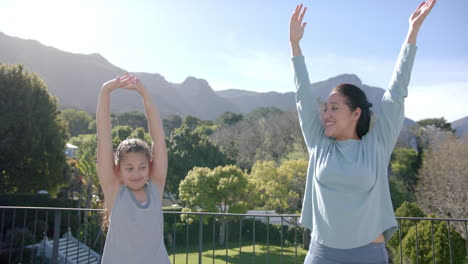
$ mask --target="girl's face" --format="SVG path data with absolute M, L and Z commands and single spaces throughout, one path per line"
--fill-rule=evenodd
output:
M 122 160 L 120 161 L 119 170 L 119 175 L 123 183 L 130 189 L 136 191 L 142 189 L 144 185 L 149 178 L 149 165 L 150 167 L 149 161 L 147 157 L 144 153 L 134 152 L 129 152 L 124 155 Z
M 346 97 L 341 94 L 337 92 L 332 92 L 329 96 L 324 106 L 322 114 L 322 121 L 325 131 L 325 135 L 328 137 L 335 138 L 336 140 L 359 139 L 357 135 L 356 128 L 357 122 L 359 118 L 361 110 L 357 107 L 355 111 L 351 111 L 349 106 L 347 104 Z

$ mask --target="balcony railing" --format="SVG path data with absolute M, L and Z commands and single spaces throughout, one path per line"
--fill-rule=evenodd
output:
M 309 234 L 298 223 L 299 215 L 269 214 L 236 214 L 164 211 L 164 232 L 166 247 L 172 263 L 303 263 L 306 252 L 304 245 L 308 245 Z M 105 234 L 100 227 L 102 210 L 94 209 L 0 206 L 0 263 L 100 263 L 105 239 Z M 395 246 L 391 251 L 393 263 L 423 263 L 422 252 L 428 253 L 427 242 L 432 246 L 432 263 L 456 263 L 454 254 L 460 251 L 460 237 L 453 237 L 453 230 L 465 238 L 463 248 L 465 255 L 468 250 L 467 229 L 468 219 L 398 217 L 398 222 L 401 227 L 393 237 Z M 442 243 L 448 244 L 448 257 L 443 262 L 437 261 L 441 254 L 437 248 Z M 403 232 L 407 232 L 411 227 L 415 236 L 407 238 L 403 241 Z M 441 222 L 446 225 L 447 233 L 441 237 Z M 430 223 L 430 242 L 427 241 L 427 228 Z M 416 255 L 412 257 L 404 253 L 409 250 Z

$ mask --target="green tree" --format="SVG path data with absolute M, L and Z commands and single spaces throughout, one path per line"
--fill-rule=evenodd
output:
M 182 124 L 182 120 L 180 116 L 176 115 L 171 115 L 163 119 L 163 124 L 164 130 L 166 137 L 169 137 L 173 130 L 180 127 Z
M 65 144 L 68 137 L 66 123 L 60 116 L 57 106 L 56 98 L 50 95 L 45 84 L 37 75 L 24 71 L 22 65 L 0 65 L 0 151 L 0 192 L 19 192 L 30 193 L 45 189 L 54 195 L 67 180 L 64 176 L 64 171 L 66 167 L 65 152 Z
M 179 189 L 179 195 L 182 201 L 184 201 L 187 208 L 184 211 L 198 210 L 212 212 L 218 212 L 245 213 L 248 207 L 244 200 L 247 190 L 248 181 L 243 171 L 235 165 L 230 165 L 226 166 L 219 166 L 213 169 L 196 167 L 191 170 L 180 184 Z M 225 219 L 221 219 L 219 238 L 220 245 L 223 245 L 225 240 Z
M 414 194 L 414 191 L 418 180 L 417 173 L 421 165 L 419 161 L 418 151 L 410 148 L 395 148 L 391 156 L 390 167 L 391 165 L 392 174 L 396 176 L 410 192 Z
M 283 175 L 287 178 L 288 200 L 288 210 L 285 210 L 285 212 L 292 213 L 299 213 L 302 207 L 302 203 L 304 195 L 304 190 L 306 182 L 307 173 L 308 165 L 308 161 L 303 159 L 297 160 L 288 160 L 284 161 L 278 169 L 279 175 Z
M 205 121 L 205 122 L 197 126 L 193 131 L 193 132 L 198 134 L 203 137 L 206 137 L 210 135 L 218 129 L 218 125 L 213 124 L 213 122 L 211 121 Z
M 230 112 L 225 112 L 215 120 L 215 124 L 217 124 L 223 126 L 231 126 L 240 121 L 243 120 L 243 115 Z
M 254 165 L 251 172 L 248 176 L 251 191 L 250 195 L 251 204 L 265 209 L 274 210 L 279 213 L 295 213 L 300 210 L 304 191 L 308 163 L 304 160 L 294 160 L 292 161 L 285 161 L 281 166 L 277 167 L 275 162 L 271 161 L 257 161 Z
M 79 135 L 70 139 L 69 142 L 70 143 L 78 147 L 78 160 L 80 156 L 83 153 L 87 152 L 92 154 L 93 155 L 92 159 L 95 160 L 95 156 L 97 143 L 96 134 L 89 134 L 85 135 Z
M 252 170 L 249 176 L 249 182 L 252 186 L 253 193 L 251 195 L 251 199 L 253 204 L 262 208 L 271 210 L 275 210 L 278 212 L 282 212 L 289 207 L 288 202 L 288 180 L 285 174 L 281 175 L 277 171 L 276 163 L 272 161 L 257 161 L 252 168 Z
M 134 129 L 132 133 L 130 134 L 130 138 L 138 138 L 144 141 L 145 141 L 151 146 L 152 141 L 151 134 L 150 136 L 149 132 L 145 132 L 144 128 L 140 127 Z
M 451 123 L 447 122 L 447 120 L 443 117 L 439 118 L 430 118 L 424 119 L 417 121 L 417 125 L 421 127 L 426 127 L 433 126 L 441 130 L 452 132 L 454 132 L 454 131 L 451 126 Z
M 233 212 L 233 209 L 238 209 L 239 207 L 234 205 L 242 204 L 246 193 L 248 181 L 243 171 L 235 165 L 228 165 L 226 166 L 219 166 L 213 169 L 200 167 L 194 167 L 181 182 L 179 186 L 179 197 L 185 202 L 186 206 L 194 210 L 200 209 L 207 212 Z
M 129 126 L 116 126 L 112 128 L 112 137 L 113 149 L 115 150 L 122 141 L 130 137 L 133 131 L 133 129 Z
M 134 110 L 136 111 L 127 112 L 116 115 L 113 117 L 112 122 L 113 126 L 128 126 L 132 128 L 133 129 L 140 127 L 141 127 L 146 131 L 148 131 L 148 125 L 146 115 L 142 112 L 138 111 Z
M 266 118 L 271 116 L 273 115 L 277 115 L 283 113 L 284 111 L 278 108 L 274 107 L 258 107 L 254 109 L 247 114 L 245 119 L 249 121 L 253 121 Z
M 171 193 L 177 195 L 180 182 L 193 167 L 203 167 L 214 168 L 218 166 L 222 166 L 235 163 L 230 159 L 215 145 L 206 137 L 202 137 L 198 134 L 193 132 L 186 126 L 182 126 L 174 131 L 167 140 L 168 156 L 168 174 L 166 182 L 166 190 Z
M 81 150 L 80 155 L 78 161 L 77 167 L 80 173 L 83 177 L 83 181 L 85 185 L 81 193 L 82 198 L 84 203 L 84 208 L 91 208 L 97 205 L 102 204 L 103 195 L 101 191 L 96 169 L 96 160 L 95 153 L 91 153 L 89 149 L 84 149 L 86 150 Z
M 399 238 L 403 240 L 411 227 L 415 226 L 416 221 L 410 220 L 399 220 L 399 229 L 387 243 L 388 247 L 399 257 L 399 247 L 400 243 Z M 395 212 L 396 217 L 426 217 L 426 215 L 416 204 L 405 201 Z
M 91 122 L 92 124 L 93 120 L 94 122 L 93 117 L 84 111 L 82 111 L 71 109 L 67 109 L 63 111 L 60 114 L 62 118 L 68 122 L 68 130 L 70 134 L 70 136 L 77 136 L 81 134 L 88 134 L 95 133 L 95 131 L 89 129 L 92 128 Z
M 405 201 L 408 202 L 412 200 L 410 193 L 401 181 L 401 180 L 394 178 L 389 178 L 389 186 L 391 197 L 393 208 L 399 208 Z
M 189 115 L 184 120 L 181 126 L 184 126 L 188 128 L 193 131 L 195 128 L 203 123 L 204 123 L 204 121 L 200 119 L 193 116 Z
M 403 253 L 410 263 L 417 263 L 426 264 L 433 263 L 434 255 L 435 257 L 436 263 L 450 263 L 459 264 L 463 263 L 466 255 L 466 248 L 465 241 L 458 232 L 451 227 L 450 231 L 451 247 L 450 248 L 449 241 L 447 223 L 444 221 L 434 222 L 431 232 L 431 221 L 420 221 L 417 227 L 418 243 L 416 243 L 416 226 L 412 226 L 408 231 L 402 242 Z M 432 234 L 433 232 L 434 248 L 434 254 L 433 256 L 432 241 Z M 450 262 L 450 249 L 452 250 L 452 262 Z M 418 248 L 416 250 L 416 244 L 418 244 Z M 435 217 L 435 215 L 431 215 L 431 217 Z

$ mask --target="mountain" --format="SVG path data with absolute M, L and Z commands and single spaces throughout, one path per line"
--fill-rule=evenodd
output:
M 456 133 L 459 137 L 466 136 L 468 135 L 468 116 L 463 118 L 462 118 L 455 121 L 451 122 L 451 127 L 456 130 Z
M 76 54 L 62 51 L 52 47 L 46 46 L 34 40 L 28 40 L 9 36 L 0 32 L 0 63 L 22 64 L 29 70 L 38 74 L 46 83 L 51 94 L 58 98 L 58 103 L 63 106 L 69 106 L 91 112 L 95 111 L 98 99 L 100 88 L 104 82 L 123 74 L 125 70 L 112 64 L 99 54 Z M 192 115 L 205 120 L 213 120 L 226 111 L 241 113 L 246 113 L 259 106 L 275 106 L 283 110 L 287 110 L 295 107 L 295 96 L 293 83 L 290 92 L 285 93 L 271 92 L 264 93 L 232 89 L 221 91 L 214 91 L 207 80 L 189 76 L 181 83 L 171 83 L 158 73 L 132 73 L 140 78 L 147 87 L 152 98 L 156 103 L 163 117 L 173 114 L 183 116 Z M 341 83 L 349 83 L 357 85 L 363 89 L 374 106 L 372 110 L 378 111 L 380 103 L 384 90 L 380 88 L 366 85 L 354 74 L 343 74 L 311 85 L 320 88 L 322 101 L 326 99 L 331 89 Z M 112 94 L 111 112 L 119 113 L 134 110 L 143 110 L 141 100 L 135 92 L 118 90 Z M 415 124 L 412 120 L 406 119 L 405 125 Z

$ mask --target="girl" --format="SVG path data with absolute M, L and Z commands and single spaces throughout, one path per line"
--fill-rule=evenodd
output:
M 303 35 L 306 24 L 302 22 L 306 9 L 298 4 L 290 20 L 290 42 L 293 55 L 292 59 L 295 76 L 297 108 L 302 131 L 310 156 L 306 187 L 300 222 L 311 230 L 311 243 L 304 263 L 312 264 L 343 263 L 389 263 L 385 245 L 397 228 L 396 220 L 394 215 L 388 186 L 387 171 L 389 160 L 404 120 L 404 99 L 407 95 L 407 88 L 416 51 L 416 38 L 421 25 L 437 1 L 430 0 L 420 4 L 409 20 L 409 31 L 397 62 L 390 86 L 382 98 L 381 113 L 370 130 L 370 104 L 362 90 L 354 85 L 343 84 L 333 89 L 323 107 L 317 103 L 317 92 L 311 86 L 299 43 Z
M 119 77 L 104 84 L 101 91 L 97 108 L 97 169 L 100 183 L 104 194 L 105 202 L 110 224 L 104 248 L 102 263 L 170 263 L 163 239 L 163 217 L 161 204 L 167 171 L 167 154 L 164 133 L 159 115 L 150 98 L 148 91 L 137 78 L 127 74 L 123 77 Z M 142 96 L 153 145 L 151 150 L 144 141 L 137 139 L 127 139 L 120 143 L 115 153 L 113 155 L 111 136 L 110 101 L 110 93 L 117 89 L 135 90 Z

